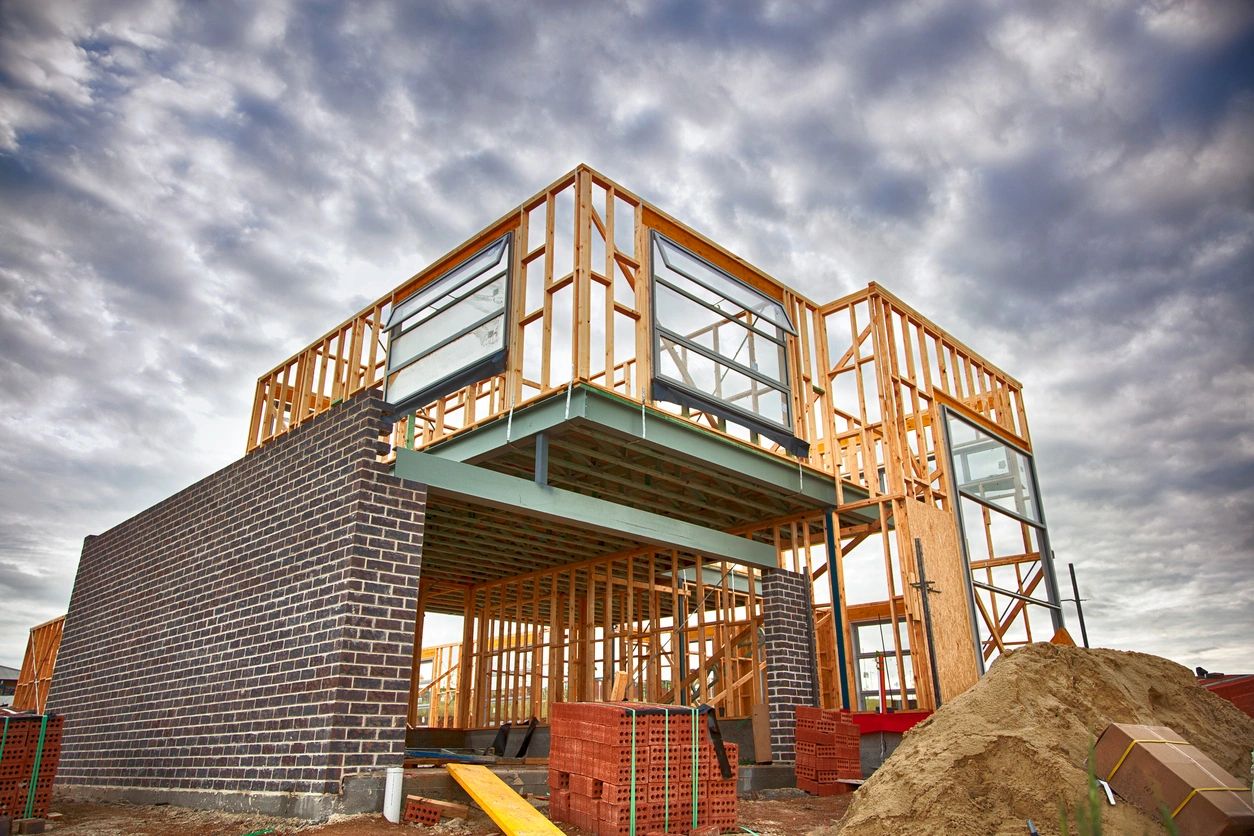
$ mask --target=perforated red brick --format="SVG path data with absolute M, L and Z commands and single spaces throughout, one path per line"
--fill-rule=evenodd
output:
M 403 818 L 405 822 L 432 825 L 438 824 L 441 818 L 441 811 L 437 808 L 413 799 L 407 799 Z

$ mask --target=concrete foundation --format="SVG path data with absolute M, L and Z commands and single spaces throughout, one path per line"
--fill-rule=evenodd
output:
M 470 798 L 445 769 L 436 766 L 406 771 L 402 792 L 442 800 L 470 804 Z M 383 772 L 363 773 L 346 778 L 343 797 L 336 812 L 349 813 L 381 810 L 385 777 Z M 795 775 L 792 763 L 764 765 L 741 765 L 737 790 L 740 796 L 745 797 L 762 790 L 795 786 Z M 547 766 L 529 766 L 525 767 L 500 767 L 493 770 L 510 788 L 521 794 L 544 796 L 549 794 Z
M 146 788 L 114 786 L 92 786 L 68 784 L 56 786 L 55 798 L 70 801 L 122 803 L 140 805 L 170 805 L 202 810 L 230 812 L 251 812 L 269 816 L 278 816 L 321 821 L 342 810 L 342 796 L 314 793 L 256 791 L 252 792 Z M 382 778 L 380 779 L 377 810 L 382 810 Z M 360 808 L 355 812 L 364 812 L 368 808 Z M 344 781 L 347 790 L 349 778 Z
M 57 785 L 57 797 L 77 801 L 98 801 L 150 805 L 167 804 L 199 809 L 255 813 L 323 821 L 333 814 L 352 814 L 382 811 L 386 772 L 381 769 L 345 775 L 340 795 L 314 793 L 206 791 L 100 786 Z M 406 771 L 402 792 L 466 804 L 472 800 L 443 767 L 422 767 Z M 794 765 L 790 762 L 779 762 L 767 765 L 741 764 L 737 792 L 742 797 L 751 797 L 764 790 L 795 787 Z M 440 729 L 411 731 L 410 746 L 458 748 L 484 748 L 490 745 L 494 731 Z M 520 794 L 548 796 L 547 766 L 501 767 L 493 769 L 503 781 Z M 862 736 L 861 760 L 864 777 L 873 773 L 902 741 L 901 733 L 877 732 Z M 721 726 L 725 739 L 741 744 L 742 759 L 752 752 L 752 729 L 748 720 L 723 722 Z M 549 746 L 548 727 L 538 727 L 533 737 L 531 753 L 539 758 L 547 755 Z M 511 736 L 511 752 L 521 741 L 521 733 Z
M 255 813 L 321 821 L 333 815 L 378 812 L 382 810 L 386 772 L 380 770 L 344 776 L 342 795 L 307 793 L 204 791 L 68 785 L 57 789 L 57 797 L 64 800 L 179 806 L 197 809 Z M 402 793 L 468 804 L 472 800 L 441 766 L 406 770 Z M 738 793 L 744 798 L 762 790 L 795 786 L 793 764 L 740 766 Z M 493 770 L 505 783 L 520 794 L 548 796 L 547 766 L 503 767 Z

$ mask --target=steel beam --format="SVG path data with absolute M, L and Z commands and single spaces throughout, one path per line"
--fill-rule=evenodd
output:
M 524 516 L 540 518 L 635 540 L 667 549 L 677 549 L 737 563 L 777 568 L 775 547 L 742 537 L 597 498 L 507 475 L 429 453 L 398 449 L 394 475 L 423 484 L 435 495 L 443 494 Z
M 570 421 L 630 443 L 645 445 L 702 470 L 722 472 L 739 481 L 747 481 L 765 490 L 797 495 L 820 509 L 836 505 L 836 486 L 830 475 L 710 432 L 692 423 L 596 388 L 577 384 L 568 392 L 560 392 L 488 423 L 425 448 L 431 454 L 459 462 L 473 461 L 502 447 L 531 441 L 532 437 Z M 845 485 L 846 494 L 861 497 L 866 493 L 854 485 Z

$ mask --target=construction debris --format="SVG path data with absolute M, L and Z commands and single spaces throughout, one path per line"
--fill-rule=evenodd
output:
M 438 824 L 441 820 L 454 818 L 465 819 L 469 817 L 469 809 L 466 805 L 414 795 L 407 795 L 403 816 L 404 822 L 431 825 Z
M 884 836 L 906 832 L 1022 834 L 1031 818 L 1043 835 L 1059 833 L 1060 805 L 1069 813 L 1087 793 L 1087 760 L 1098 735 L 1112 722 L 1169 726 L 1248 787 L 1250 779 L 1250 753 L 1254 746 L 1254 720 L 1198 685 L 1190 671 L 1166 659 L 1138 653 L 1034 644 L 1001 656 L 978 683 L 906 734 L 900 746 L 855 795 L 847 816 L 826 833 Z M 1159 821 L 1126 802 L 1102 807 L 1103 823 L 1109 833 L 1166 833 Z

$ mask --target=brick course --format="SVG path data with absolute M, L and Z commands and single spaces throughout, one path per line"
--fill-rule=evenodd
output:
M 103 534 L 86 538 L 67 617 L 48 708 L 67 715 L 58 783 L 84 786 L 256 792 L 337 793 L 343 774 L 398 763 L 404 752 L 405 715 L 425 506 L 424 486 L 395 479 L 378 459 L 386 423 L 379 393 L 367 391 Z
M 777 760 L 793 760 L 795 756 L 795 707 L 799 705 L 812 706 L 818 704 L 818 699 L 810 585 L 805 575 L 780 569 L 763 572 L 762 591 L 764 650 L 766 661 L 766 678 L 773 757 Z

